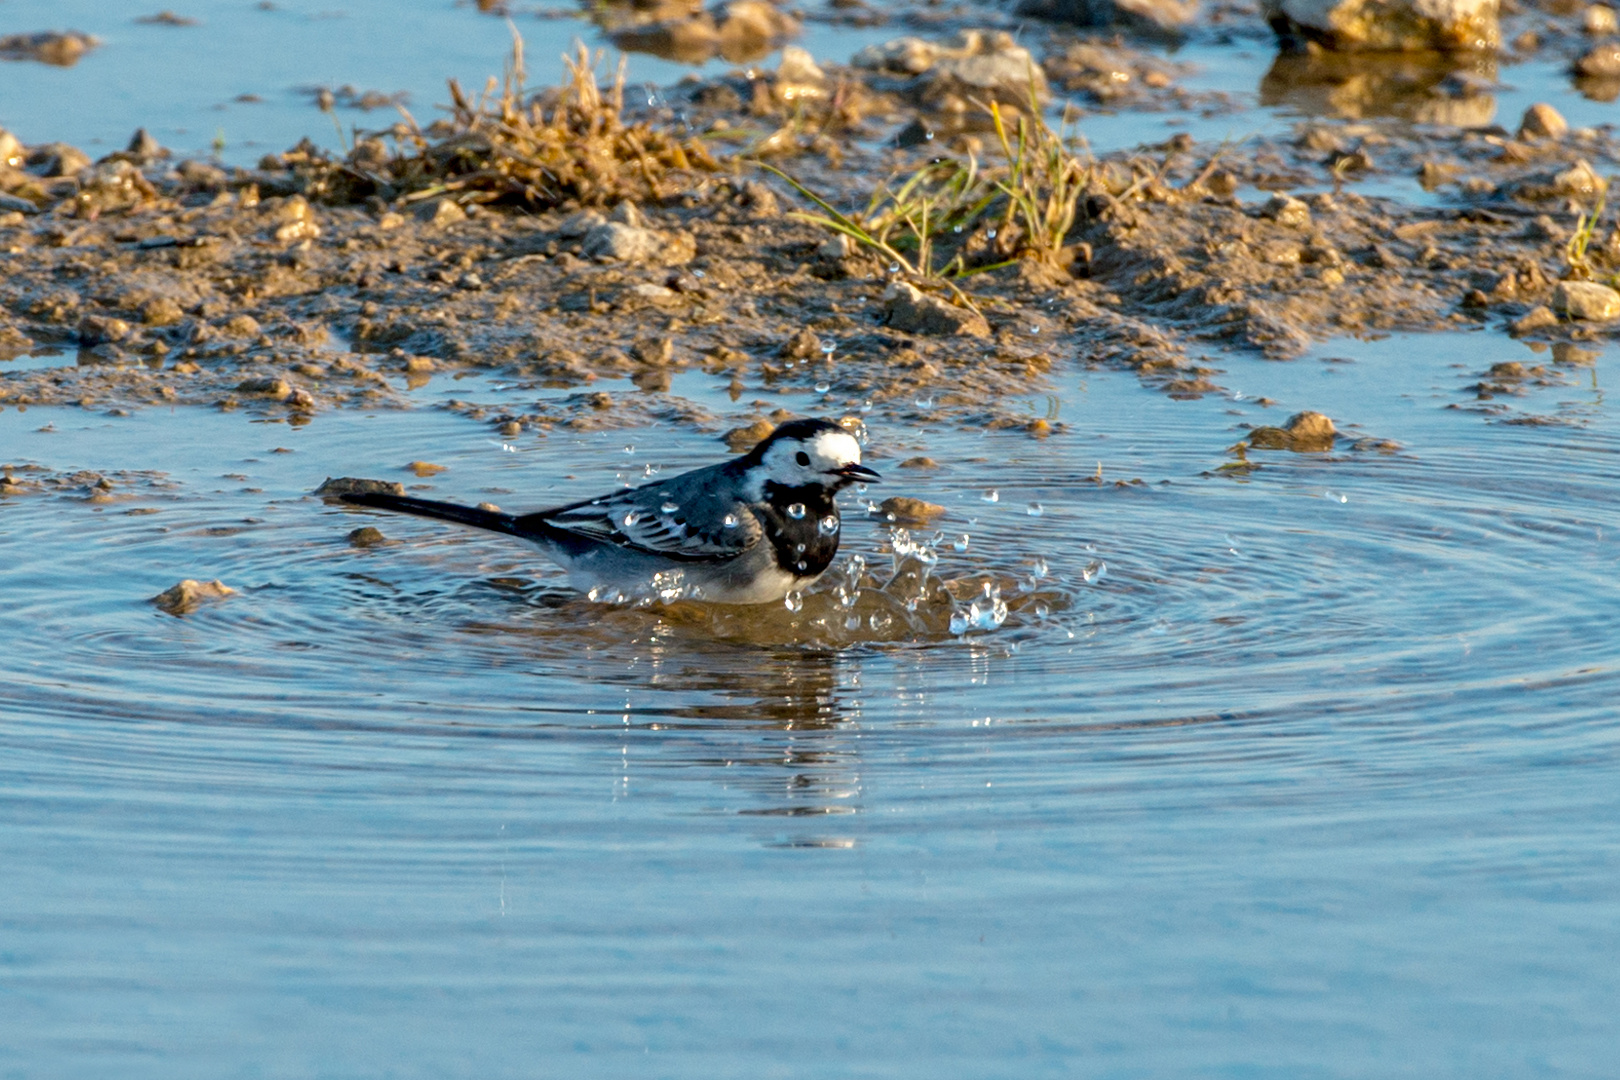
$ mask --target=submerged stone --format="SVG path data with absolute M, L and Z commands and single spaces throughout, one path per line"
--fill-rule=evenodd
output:
M 190 612 L 204 602 L 223 599 L 236 594 L 236 590 L 217 580 L 206 582 L 186 578 L 148 601 L 171 615 L 179 616 Z

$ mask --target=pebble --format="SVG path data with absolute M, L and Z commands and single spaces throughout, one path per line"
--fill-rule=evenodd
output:
M 1575 61 L 1572 66 L 1575 74 L 1592 78 L 1609 79 L 1620 78 L 1620 43 L 1608 41 L 1599 43 Z
M 1563 137 L 1569 130 L 1567 121 L 1554 107 L 1546 103 L 1537 103 L 1530 106 L 1523 115 L 1517 136 L 1522 139 L 1558 139 Z
M 139 309 L 142 322 L 149 326 L 166 326 L 180 322 L 184 316 L 184 311 L 176 301 L 167 297 L 155 297 L 144 302 Z
M 918 456 L 906 459 L 898 464 L 900 468 L 913 469 L 939 469 L 939 463 L 930 457 L 924 456 Z
M 1586 8 L 1583 14 L 1583 29 L 1586 34 L 1596 37 L 1612 36 L 1620 32 L 1620 22 L 1617 18 L 1614 8 L 1603 4 L 1594 4 Z
M 376 546 L 385 542 L 386 537 L 380 530 L 372 526 L 367 526 L 352 530 L 347 536 L 347 540 L 353 547 L 366 548 Z
M 1308 228 L 1312 221 L 1310 210 L 1307 204 L 1299 199 L 1280 193 L 1272 196 L 1261 209 L 1262 216 L 1275 221 L 1284 227 L 1301 229 Z
M 336 498 L 346 494 L 367 493 L 380 493 L 404 496 L 405 492 L 403 485 L 396 482 L 350 477 L 332 478 L 328 477 L 312 494 L 317 497 L 326 498 Z
M 292 386 L 284 379 L 275 377 L 265 377 L 245 380 L 235 387 L 238 392 L 278 401 L 285 401 L 293 395 Z
M 947 511 L 945 507 L 915 498 L 903 496 L 893 496 L 883 500 L 879 506 L 881 512 L 901 524 L 926 524 L 934 519 L 945 515 Z
M 1620 293 L 1610 287 L 1593 282 L 1565 281 L 1558 284 L 1553 293 L 1553 307 L 1572 318 L 1593 321 L 1610 321 L 1620 317 Z
M 421 212 L 421 218 L 433 227 L 445 228 L 467 220 L 468 215 L 464 209 L 451 198 L 440 198 L 427 205 Z
M 770 420 L 762 418 L 747 425 L 731 429 L 720 437 L 734 453 L 744 453 L 768 437 L 775 430 L 776 424 Z
M 887 324 L 897 330 L 931 336 L 957 336 L 990 337 L 990 328 L 983 316 L 972 309 L 958 307 L 938 297 L 923 292 L 906 282 L 891 281 L 883 294 Z
M 447 467 L 440 465 L 418 460 L 409 463 L 406 468 L 420 478 L 430 477 L 446 471 Z
M 188 613 L 205 601 L 224 599 L 238 592 L 218 580 L 204 582 L 193 579 L 186 579 L 151 598 L 148 601 L 171 615 L 179 616 Z
M 1516 336 L 1526 334 L 1537 330 L 1557 326 L 1558 319 L 1552 309 L 1544 305 L 1538 305 L 1510 324 L 1508 328 L 1510 333 Z

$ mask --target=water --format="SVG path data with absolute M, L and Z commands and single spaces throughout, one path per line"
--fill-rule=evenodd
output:
M 1223 357 L 1221 382 L 1246 396 L 1171 402 L 1109 371 L 1066 377 L 1053 437 L 872 425 L 882 489 L 944 504 L 938 573 L 1025 580 L 1045 568 L 1052 597 L 988 631 L 834 649 L 720 639 L 689 617 L 590 605 L 520 545 L 435 524 L 328 507 L 304 495 L 329 474 L 396 478 L 440 496 L 538 507 L 714 460 L 720 444 L 679 430 L 525 436 L 506 452 L 484 427 L 440 411 L 323 414 L 301 429 L 205 411 L 114 418 L 55 408 L 0 412 L 0 460 L 121 471 L 107 503 L 68 492 L 0 499 L 0 586 L 13 632 L 0 661 L 0 859 L 8 867 L 0 932 L 0 1068 L 13 1075 L 522 1075 L 750 1077 L 778 1070 L 810 1075 L 1606 1076 L 1612 1057 L 1619 984 L 1614 480 L 1620 428 L 1602 393 L 1614 354 L 1486 415 L 1465 387 L 1496 359 L 1547 360 L 1484 334 L 1334 343 L 1291 365 Z M 1263 467 L 1243 478 L 1212 475 L 1243 429 L 1308 406 L 1402 447 L 1396 452 L 1250 453 Z M 175 619 L 143 602 L 181 577 L 221 578 L 241 594 Z M 880 562 L 883 526 L 846 503 L 844 548 Z M 357 550 L 343 537 L 376 523 L 395 543 Z M 429 483 L 402 470 L 413 459 L 449 466 Z M 944 467 L 914 474 L 894 462 L 921 452 Z

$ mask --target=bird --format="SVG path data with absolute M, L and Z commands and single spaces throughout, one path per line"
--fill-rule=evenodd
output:
M 495 510 L 379 492 L 353 492 L 341 496 L 345 503 L 460 523 L 530 541 L 567 571 L 571 584 L 592 599 L 693 599 L 722 605 L 775 603 L 810 585 L 832 564 L 839 546 L 841 522 L 835 496 L 849 484 L 880 482 L 881 475 L 861 463 L 861 443 L 844 427 L 822 418 L 786 420 L 745 455 L 648 484 L 528 514 L 514 515 Z

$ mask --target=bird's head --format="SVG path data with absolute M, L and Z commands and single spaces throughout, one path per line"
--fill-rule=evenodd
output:
M 820 486 L 836 491 L 854 482 L 876 482 L 882 478 L 876 472 L 862 465 L 860 444 L 852 434 L 837 424 L 822 419 L 796 419 L 782 424 L 748 455 L 747 466 L 756 477 L 761 490 L 766 482 L 789 488 Z

